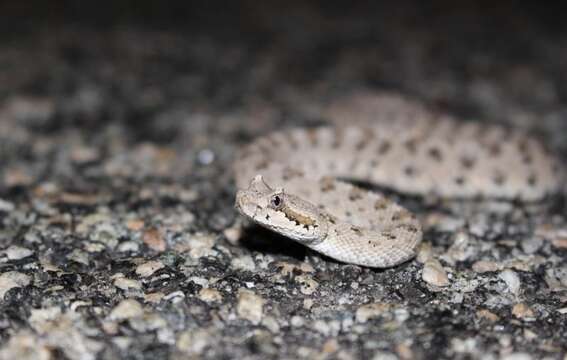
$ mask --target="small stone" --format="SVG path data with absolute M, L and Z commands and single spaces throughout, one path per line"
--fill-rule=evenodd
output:
M 247 320 L 256 325 L 260 323 L 262 319 L 263 313 L 263 307 L 265 303 L 264 299 L 253 292 L 249 290 L 244 289 L 240 289 L 238 293 L 238 297 L 237 312 L 238 316 L 242 318 Z
M 265 316 L 262 321 L 262 325 L 266 327 L 270 332 L 276 334 L 280 332 L 280 327 L 277 321 L 277 319 L 272 316 Z
M 256 269 L 256 265 L 252 257 L 248 255 L 242 255 L 244 256 L 234 257 L 231 262 L 232 267 L 239 270 L 249 271 L 253 271 Z
M 198 298 L 207 303 L 221 302 L 223 298 L 221 293 L 218 290 L 210 288 L 202 288 L 199 292 Z
M 512 310 L 512 314 L 516 317 L 523 320 L 527 321 L 531 321 L 535 320 L 535 315 L 532 309 L 527 306 L 526 304 L 522 303 L 518 303 L 513 306 Z
M 312 295 L 317 289 L 319 285 L 317 281 L 314 280 L 312 276 L 308 275 L 300 275 L 295 277 L 295 282 L 300 285 L 300 292 L 305 295 Z
M 165 266 L 162 262 L 158 261 L 149 261 L 147 262 L 142 264 L 136 267 L 136 268 L 135 272 L 142 277 L 146 277 L 150 276 L 156 272 L 157 271 L 165 267 Z
M 419 262 L 423 264 L 429 260 L 433 257 L 433 251 L 432 246 L 430 242 L 422 242 L 419 248 L 419 250 L 416 259 Z
M 0 301 L 3 300 L 5 295 L 10 289 L 15 288 L 28 286 L 31 282 L 31 277 L 25 274 L 14 271 L 9 271 L 0 275 Z
M 4 212 L 7 213 L 12 211 L 15 209 L 15 205 L 12 203 L 2 199 L 0 199 L 0 212 Z
M 527 254 L 533 254 L 537 252 L 543 245 L 544 241 L 541 237 L 532 237 L 520 243 L 523 251 Z
M 89 257 L 88 253 L 79 249 L 75 249 L 68 255 L 67 256 L 68 260 L 71 260 L 84 265 L 87 266 L 91 265 L 90 264 Z
M 212 150 L 208 149 L 202 149 L 202 150 L 198 152 L 197 156 L 198 162 L 202 165 L 210 165 L 215 159 L 215 154 Z
M 166 243 L 163 237 L 158 229 L 154 228 L 151 228 L 144 231 L 142 238 L 143 242 L 151 249 L 158 252 L 162 252 L 166 250 Z
M 142 286 L 139 281 L 133 279 L 129 279 L 124 277 L 119 277 L 115 279 L 114 280 L 114 286 L 115 286 L 120 289 L 125 291 L 130 290 L 139 290 L 143 287 Z
M 567 236 L 565 237 L 560 237 L 554 238 L 551 242 L 554 247 L 562 249 L 567 249 Z
M 94 225 L 94 228 L 89 237 L 91 241 L 98 242 L 106 245 L 110 249 L 114 249 L 118 245 L 119 241 L 119 234 L 118 230 L 112 223 L 108 222 L 99 222 Z
M 201 328 L 196 330 L 189 330 L 182 333 L 181 334 L 176 342 L 177 349 L 184 353 L 197 355 L 202 353 L 205 348 L 209 345 L 209 341 L 213 339 L 212 338 L 210 332 Z
M 9 339 L 0 350 L 0 359 L 34 360 L 52 360 L 56 358 L 55 351 L 47 344 L 42 344 L 32 332 L 28 330 L 24 330 L 9 337 Z
M 474 250 L 469 244 L 471 240 L 470 236 L 467 232 L 463 231 L 458 231 L 453 237 L 453 242 L 448 251 L 444 254 L 443 259 L 449 263 L 449 264 L 454 265 L 455 263 L 465 261 L 473 255 L 474 255 Z
M 431 285 L 439 287 L 449 286 L 449 280 L 446 272 L 438 260 L 432 259 L 427 261 L 424 266 L 422 272 L 422 280 Z
M 3 252 L 6 256 L 8 260 L 19 260 L 30 256 L 34 253 L 33 251 L 26 248 L 14 245 L 12 245 L 3 251 Z
M 144 221 L 137 219 L 131 219 L 126 222 L 126 227 L 131 231 L 139 231 L 143 229 L 145 225 Z
M 357 309 L 355 317 L 357 322 L 364 323 L 373 318 L 379 317 L 388 312 L 392 307 L 390 304 L 384 303 L 373 303 L 369 304 L 363 305 Z
M 109 316 L 109 319 L 115 321 L 120 321 L 142 316 L 143 314 L 143 308 L 140 303 L 133 299 L 127 299 L 122 301 L 114 307 Z
M 322 348 L 322 352 L 325 354 L 331 354 L 336 353 L 339 349 L 340 347 L 338 341 L 335 339 L 329 339 L 323 344 Z
M 515 271 L 509 269 L 505 269 L 507 270 L 504 270 L 498 275 L 500 279 L 501 279 L 505 282 L 508 287 L 509 291 L 513 294 L 516 295 L 519 293 L 521 282 L 519 277 Z
M 304 325 L 305 323 L 305 319 L 300 316 L 299 316 L 295 315 L 297 316 L 292 316 L 291 320 L 290 318 L 290 323 L 292 327 L 300 327 Z
M 481 260 L 479 260 L 472 265 L 472 270 L 478 273 L 494 272 L 500 270 L 501 266 L 497 263 L 493 261 Z
M 478 310 L 476 314 L 478 318 L 483 319 L 485 319 L 491 322 L 496 322 L 500 319 L 499 316 L 486 309 L 480 309 L 482 310 Z
M 395 354 L 386 352 L 382 352 L 380 351 L 373 354 L 372 360 L 398 360 L 398 358 Z
M 78 146 L 73 148 L 70 157 L 73 162 L 77 164 L 86 164 L 91 163 L 98 160 L 100 156 L 100 154 L 97 148 L 82 146 Z
M 532 360 L 532 358 L 529 354 L 525 353 L 516 352 L 516 353 L 509 354 L 504 356 L 499 359 L 503 360 Z
M 154 293 L 145 294 L 144 297 L 144 301 L 148 303 L 158 304 L 164 298 L 165 294 L 161 292 L 156 292 Z
M 242 227 L 240 226 L 234 226 L 228 228 L 223 231 L 223 234 L 227 240 L 227 241 L 233 245 L 237 245 L 239 240 L 242 236 Z
M 118 245 L 116 250 L 119 252 L 138 252 L 140 248 L 140 244 L 138 242 L 132 241 L 126 241 L 122 242 Z

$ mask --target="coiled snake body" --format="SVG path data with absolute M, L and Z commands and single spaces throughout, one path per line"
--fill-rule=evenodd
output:
M 432 194 L 446 198 L 494 198 L 529 202 L 537 201 L 559 189 L 561 171 L 558 163 L 537 140 L 519 131 L 492 125 L 456 121 L 445 115 L 434 114 L 420 105 L 393 95 L 362 92 L 330 105 L 324 115 L 336 122 L 335 126 L 280 131 L 257 139 L 241 150 L 234 165 L 237 186 L 236 207 L 244 216 L 265 227 L 297 241 L 319 252 L 342 262 L 380 268 L 393 266 L 412 258 L 422 238 L 421 226 L 413 214 L 378 193 L 365 190 L 339 179 L 353 179 L 381 185 L 404 193 L 422 195 Z

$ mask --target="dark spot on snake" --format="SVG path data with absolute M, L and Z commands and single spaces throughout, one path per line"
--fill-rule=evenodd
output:
M 488 150 L 490 155 L 492 156 L 496 156 L 500 155 L 502 150 L 500 144 L 493 144 L 489 146 Z
M 454 178 L 455 183 L 460 186 L 463 186 L 465 182 L 465 178 L 461 176 Z
M 376 168 L 378 165 L 378 161 L 374 159 L 373 158 L 370 162 L 370 166 L 373 168 Z
M 537 178 L 535 174 L 531 174 L 528 178 L 527 181 L 529 186 L 535 186 L 537 182 Z
M 533 161 L 532 157 L 530 156 L 532 155 L 527 154 L 523 154 L 522 159 L 522 160 L 524 163 L 525 164 L 531 164 Z
M 363 192 L 359 189 L 355 187 L 354 189 L 353 187 L 349 193 L 349 200 L 354 202 L 363 198 Z
M 329 177 L 325 177 L 320 180 L 321 189 L 320 187 L 321 192 L 325 193 L 326 192 L 331 191 L 335 189 L 335 183 L 333 179 Z
M 286 140 L 293 149 L 297 149 L 299 146 L 296 139 L 294 137 L 292 132 L 285 132 L 283 133 L 284 135 Z
M 345 214 L 346 217 L 351 217 L 352 215 L 353 214 L 349 211 L 346 211 Z
M 339 148 L 342 144 L 342 142 L 344 135 L 344 131 L 341 129 L 336 129 L 335 132 L 335 136 L 333 141 L 331 145 L 332 148 L 335 149 Z
M 309 140 L 311 145 L 313 146 L 317 146 L 318 144 L 318 134 L 316 129 L 310 128 L 312 129 L 308 129 L 307 134 Z
M 351 229 L 356 235 L 361 236 L 362 236 L 362 232 L 359 228 L 352 226 Z
M 528 152 L 528 144 L 527 140 L 523 140 L 518 143 L 518 150 L 523 154 L 527 154 Z
M 388 200 L 384 199 L 380 199 L 375 202 L 374 207 L 377 210 L 382 210 L 387 208 L 389 204 Z
M 404 145 L 405 145 L 406 149 L 412 154 L 415 154 L 417 150 L 417 140 L 415 139 L 409 139 L 411 140 L 407 140 Z
M 383 141 L 378 149 L 378 153 L 381 155 L 383 155 L 387 153 L 390 150 L 391 146 L 390 142 L 386 140 L 384 141 Z
M 404 169 L 404 173 L 408 176 L 414 176 L 416 173 L 416 171 L 414 167 L 412 166 L 406 166 Z
M 503 185 L 506 180 L 506 177 L 501 173 L 496 173 L 493 178 L 494 183 L 499 186 Z
M 262 160 L 260 163 L 256 164 L 255 170 L 263 170 L 267 168 L 269 164 L 269 162 L 265 160 Z
M 433 147 L 429 149 L 428 154 L 431 158 L 439 162 L 442 161 L 442 155 L 440 149 L 436 147 Z
M 475 159 L 471 157 L 466 156 L 462 156 L 460 160 L 462 166 L 466 169 L 471 169 L 474 167 L 475 163 Z

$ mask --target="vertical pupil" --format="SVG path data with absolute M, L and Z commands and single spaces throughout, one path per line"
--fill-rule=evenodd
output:
M 273 198 L 273 202 L 274 206 L 279 206 L 280 204 L 280 197 L 278 196 L 276 196 Z

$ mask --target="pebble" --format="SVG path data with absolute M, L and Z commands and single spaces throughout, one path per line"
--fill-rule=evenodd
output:
M 131 231 L 140 231 L 144 228 L 145 224 L 144 221 L 143 221 L 139 219 L 131 219 L 126 222 L 126 227 Z
M 516 272 L 513 271 L 513 270 L 507 269 L 499 273 L 499 278 L 505 282 L 510 292 L 515 295 L 518 295 L 520 289 L 521 283 L 520 279 Z
M 236 226 L 230 227 L 224 230 L 223 234 L 227 240 L 227 241 L 233 245 L 237 245 L 242 236 L 242 226 Z
M 379 351 L 373 354 L 372 360 L 398 360 L 398 358 L 395 354 L 387 352 L 386 352 Z
M 94 228 L 91 233 L 89 237 L 91 241 L 99 242 L 104 244 L 110 249 L 114 249 L 118 245 L 120 236 L 119 231 L 112 223 L 108 222 L 101 222 L 94 225 Z
M 155 273 L 157 271 L 165 267 L 165 266 L 162 262 L 158 261 L 149 261 L 147 262 L 142 264 L 136 267 L 136 268 L 135 272 L 142 277 L 148 277 Z
M 540 237 L 532 237 L 520 243 L 523 251 L 527 254 L 533 254 L 537 252 L 543 245 L 544 244 L 544 240 Z
M 449 285 L 449 280 L 446 272 L 439 261 L 434 259 L 429 259 L 425 264 L 422 271 L 422 280 L 431 285 L 439 287 L 444 287 Z
M 419 248 L 418 253 L 416 257 L 416 260 L 420 263 L 424 264 L 425 263 L 433 257 L 433 251 L 432 246 L 430 242 L 422 242 Z
M 234 268 L 238 270 L 249 271 L 253 271 L 256 269 L 256 265 L 253 259 L 250 255 L 244 255 L 242 256 L 234 257 L 231 262 L 231 266 Z
M 34 360 L 51 360 L 56 358 L 55 351 L 49 346 L 40 342 L 32 332 L 28 330 L 24 330 L 11 336 L 8 341 L 0 350 L 0 359 Z
M 263 307 L 265 303 L 264 299 L 253 292 L 249 290 L 243 289 L 239 289 L 238 296 L 237 313 L 239 317 L 247 320 L 256 325 L 260 323 L 262 319 L 263 315 Z
M 532 360 L 532 358 L 529 354 L 525 353 L 517 352 L 515 353 L 509 354 L 501 357 L 500 359 L 503 360 Z
M 195 330 L 191 330 L 185 331 L 181 333 L 177 340 L 176 345 L 178 350 L 184 353 L 197 355 L 201 354 L 209 344 L 209 341 L 212 340 L 211 333 L 204 329 L 197 329 Z
M 300 287 L 300 292 L 305 295 L 312 295 L 317 289 L 319 287 L 319 283 L 313 279 L 313 277 L 309 275 L 300 275 L 295 277 L 295 281 Z
M 476 314 L 479 319 L 485 319 L 491 322 L 496 322 L 500 319 L 499 316 L 486 309 L 480 309 L 482 310 L 478 310 Z
M 139 281 L 133 279 L 129 279 L 121 276 L 122 277 L 119 277 L 115 278 L 113 284 L 118 288 L 125 291 L 130 290 L 139 290 L 143 287 Z
M 117 305 L 113 308 L 109 315 L 109 319 L 115 321 L 120 321 L 133 318 L 142 316 L 144 312 L 141 304 L 137 301 L 133 299 L 127 299 L 122 301 Z
M 19 260 L 30 256 L 34 253 L 32 250 L 22 247 L 14 245 L 12 245 L 3 251 L 8 260 Z
M 469 245 L 470 241 L 471 241 L 470 236 L 467 232 L 463 231 L 458 231 L 452 238 L 453 242 L 447 252 L 443 255 L 443 259 L 452 265 L 458 262 L 466 261 L 469 258 L 475 254 L 474 248 Z
M 203 288 L 199 291 L 198 298 L 207 303 L 210 303 L 221 302 L 223 298 L 221 293 L 218 290 L 210 288 Z
M 525 321 L 534 321 L 535 319 L 535 315 L 532 309 L 525 304 L 523 303 L 518 303 L 513 306 L 512 311 L 511 311 L 514 316 Z
M 368 320 L 379 317 L 388 312 L 389 312 L 392 307 L 392 304 L 383 303 L 373 303 L 369 304 L 363 305 L 357 309 L 355 317 L 357 322 L 362 323 L 366 323 Z
M 501 269 L 501 265 L 493 261 L 484 260 L 480 260 L 475 262 L 472 266 L 472 270 L 478 273 L 494 272 L 499 270 Z
M 28 286 L 31 282 L 31 277 L 25 274 L 14 271 L 9 271 L 0 275 L 0 301 L 2 301 L 5 295 L 10 289 L 15 288 Z
M 0 200 L 0 212 L 4 212 L 7 213 L 12 211 L 15 209 L 15 205 L 12 203 L 8 201 L 1 199 Z
M 162 252 L 166 250 L 166 243 L 163 237 L 158 229 L 154 228 L 149 228 L 143 232 L 142 241 L 151 249 L 158 252 Z

